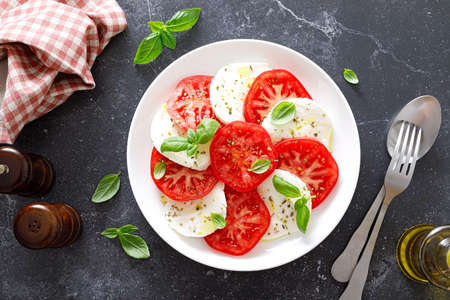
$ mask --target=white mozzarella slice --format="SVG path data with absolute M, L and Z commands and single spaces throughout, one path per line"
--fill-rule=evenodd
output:
M 305 183 L 295 175 L 287 171 L 276 169 L 269 177 L 258 186 L 257 191 L 265 203 L 271 215 L 271 219 L 269 227 L 262 240 L 271 240 L 279 238 L 283 236 L 299 232 L 296 222 L 296 212 L 294 207 L 295 203 L 299 198 L 289 198 L 279 193 L 275 188 L 272 181 L 274 176 L 278 176 L 299 188 L 302 195 L 308 198 L 307 206 L 311 213 L 312 206 L 310 193 Z
M 179 128 L 175 125 L 167 111 L 166 102 L 154 115 L 151 126 L 151 139 L 153 144 L 162 155 L 175 162 L 186 167 L 197 170 L 206 170 L 210 164 L 210 152 L 209 154 L 210 141 L 206 144 L 200 144 L 198 152 L 196 156 L 188 156 L 186 151 L 176 152 L 160 152 L 161 145 L 166 138 L 177 136 L 187 136 L 183 134 Z
M 296 108 L 296 114 L 293 120 L 283 125 L 275 125 L 271 122 L 271 118 L 273 110 L 269 113 L 267 117 L 263 120 L 262 125 L 269 133 L 273 143 L 275 143 L 285 138 L 304 137 L 316 139 L 326 146 L 331 151 L 332 144 L 333 128 L 332 122 L 326 113 L 317 102 L 304 98 L 296 98 L 280 101 L 294 103 Z
M 270 70 L 268 63 L 236 63 L 225 66 L 219 70 L 211 82 L 210 89 L 210 98 L 214 113 L 219 120 L 226 124 L 238 120 L 244 121 L 243 108 L 243 104 L 249 90 L 255 78 L 264 71 Z
M 224 190 L 224 185 L 222 182 L 218 182 L 209 194 L 202 198 L 185 202 L 175 201 L 162 194 L 161 197 L 161 201 L 164 206 L 164 214 L 170 226 L 181 235 L 193 237 L 203 237 L 212 233 L 216 230 L 216 228 L 211 218 L 211 213 L 221 214 L 225 219 L 227 205 Z

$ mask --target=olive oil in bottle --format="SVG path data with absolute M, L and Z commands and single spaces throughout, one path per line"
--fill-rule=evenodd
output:
M 397 262 L 403 274 L 410 279 L 419 282 L 426 283 L 430 283 L 446 290 L 450 290 L 450 225 L 437 227 L 432 225 L 420 224 L 410 228 L 402 234 L 397 244 L 396 251 Z
M 420 268 L 419 260 L 420 246 L 422 242 L 425 237 L 431 230 L 435 228 L 433 225 L 419 224 L 421 225 L 416 225 L 410 228 L 402 234 L 397 244 L 396 251 L 396 255 L 398 264 L 400 268 L 404 275 L 410 279 L 420 282 L 427 283 L 428 281 L 423 273 Z

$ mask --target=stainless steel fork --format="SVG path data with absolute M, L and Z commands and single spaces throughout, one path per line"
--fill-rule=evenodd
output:
M 394 153 L 385 177 L 385 186 L 386 194 L 374 227 L 368 242 L 360 259 L 353 272 L 348 285 L 339 300 L 357 300 L 361 299 L 365 283 L 367 278 L 369 266 L 378 234 L 388 207 L 393 198 L 405 190 L 408 186 L 412 177 L 418 157 L 418 153 L 420 142 L 422 135 L 422 129 L 414 124 L 406 122 L 402 122 L 395 148 Z

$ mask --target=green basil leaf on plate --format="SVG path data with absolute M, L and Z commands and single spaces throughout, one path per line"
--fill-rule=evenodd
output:
M 174 32 L 184 31 L 189 29 L 193 27 L 197 21 L 199 17 L 201 12 L 201 8 L 193 8 L 189 9 L 183 9 L 175 13 L 170 20 L 166 22 L 165 26 L 166 26 L 167 30 Z
M 172 49 L 172 50 L 176 48 L 176 40 L 172 32 L 171 32 L 164 29 L 160 31 L 163 45 L 164 45 L 170 49 Z
M 345 68 L 343 74 L 344 78 L 348 83 L 353 84 L 358 84 L 359 82 L 358 76 L 356 74 L 353 70 Z
M 308 200 L 310 200 L 306 197 L 304 196 L 302 197 L 295 202 L 294 207 L 297 212 L 300 208 L 301 207 L 306 205 Z
M 294 103 L 290 102 L 281 102 L 275 106 L 271 114 L 271 123 L 275 125 L 282 125 L 286 124 L 292 120 L 293 120 L 296 114 L 296 108 Z
M 108 228 L 102 232 L 101 235 L 108 238 L 113 239 L 117 237 L 119 233 L 119 229 L 117 228 Z
M 301 196 L 300 190 L 294 185 L 285 180 L 279 176 L 275 175 L 272 180 L 275 188 L 279 193 L 287 197 L 292 198 L 297 198 Z
M 302 231 L 303 233 L 307 233 L 306 232 L 310 217 L 310 212 L 307 206 L 306 205 L 302 205 L 298 211 L 297 209 L 296 222 L 298 227 L 300 231 Z
M 157 58 L 160 54 L 162 50 L 162 45 L 161 36 L 159 32 L 154 32 L 150 34 L 150 35 L 143 39 L 139 46 L 134 59 L 134 64 L 144 64 L 152 61 Z
M 248 170 L 254 173 L 259 174 L 265 173 L 270 167 L 271 163 L 271 161 L 267 159 L 258 159 L 254 162 L 253 162 L 251 166 Z
M 187 155 L 189 156 L 193 156 L 197 153 L 198 149 L 198 145 L 196 144 L 189 144 L 189 145 L 187 149 Z
M 198 138 L 197 143 L 200 144 L 205 144 L 210 141 L 220 126 L 219 122 L 213 119 L 210 119 L 206 118 L 201 121 L 201 122 L 197 127 Z
M 160 21 L 150 21 L 149 20 L 148 25 L 153 32 L 160 32 L 164 27 L 164 23 Z
M 186 138 L 182 137 L 170 137 L 166 139 L 165 139 L 161 145 L 161 152 L 180 152 L 186 150 L 190 144 Z
M 91 199 L 93 203 L 101 203 L 110 200 L 118 191 L 120 187 L 120 180 L 119 175 L 120 177 L 121 172 L 119 172 L 115 174 L 110 174 L 103 177 L 98 184 L 98 185 Z
M 138 236 L 128 233 L 120 233 L 119 236 L 120 242 L 124 251 L 131 257 L 135 258 L 136 259 L 145 259 L 150 257 L 150 255 L 148 247 L 145 241 L 145 240 Z
M 154 178 L 158 180 L 162 178 L 165 174 L 166 170 L 166 164 L 161 162 L 158 162 L 155 166 L 153 172 Z
M 128 225 L 125 225 L 119 228 L 120 233 L 131 233 L 138 230 L 139 229 L 135 226 L 130 224 L 126 224 Z
M 197 141 L 199 137 L 198 133 L 192 129 L 190 128 L 188 128 L 187 134 L 187 138 L 188 142 L 194 144 L 192 143 L 197 143 Z
M 226 226 L 226 222 L 224 217 L 220 214 L 215 213 L 211 213 L 211 218 L 214 224 L 214 226 L 218 229 L 222 229 Z

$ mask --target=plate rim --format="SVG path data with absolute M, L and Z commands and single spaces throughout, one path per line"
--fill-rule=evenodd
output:
M 313 250 L 323 243 L 336 228 L 344 216 L 353 200 L 360 174 L 361 160 L 361 146 L 357 124 L 352 110 L 345 96 L 339 87 L 331 77 L 317 64 L 312 60 L 301 53 L 286 46 L 274 42 L 257 39 L 228 39 L 214 42 L 196 48 L 184 54 L 176 59 L 165 68 L 155 77 L 141 97 L 135 110 L 133 116 L 129 129 L 127 141 L 127 164 L 128 180 L 135 200 L 145 220 L 164 242 L 179 253 L 188 258 L 200 264 L 222 270 L 243 272 L 254 271 L 258 271 L 272 269 L 289 263 L 300 258 Z M 130 163 L 131 157 L 130 153 L 131 143 L 133 136 L 134 129 L 137 125 L 137 112 L 141 110 L 144 103 L 143 99 L 149 97 L 150 91 L 157 80 L 163 74 L 170 71 L 176 64 L 186 56 L 204 49 L 205 48 L 230 43 L 258 43 L 280 48 L 284 50 L 300 56 L 311 64 L 316 67 L 319 72 L 330 81 L 340 97 L 344 99 L 345 107 L 350 113 L 352 126 L 351 130 L 356 139 L 358 145 L 357 150 L 357 174 L 356 179 L 351 188 L 352 192 L 352 196 L 345 209 L 339 217 L 334 219 L 335 221 L 328 231 L 324 236 L 322 240 L 313 247 L 301 255 L 283 260 L 278 260 L 275 264 L 268 266 L 235 268 L 231 267 L 229 268 L 215 264 L 214 261 L 205 262 L 192 257 L 182 251 L 180 246 L 171 244 L 148 220 L 140 203 L 137 199 L 134 185 L 132 181 Z

